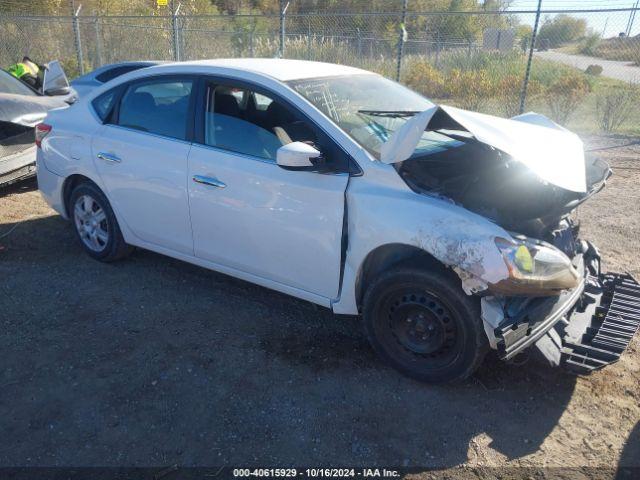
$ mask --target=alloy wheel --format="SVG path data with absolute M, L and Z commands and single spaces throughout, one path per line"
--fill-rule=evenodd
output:
M 83 195 L 77 198 L 74 207 L 74 220 L 77 231 L 82 241 L 86 247 L 95 252 L 102 252 L 106 247 L 109 240 L 109 232 L 107 216 L 104 210 L 101 206 L 94 198 L 89 195 Z

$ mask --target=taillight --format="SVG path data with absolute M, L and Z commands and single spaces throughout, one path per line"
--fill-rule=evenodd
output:
M 37 147 L 41 149 L 41 142 L 51 131 L 53 127 L 45 123 L 41 123 L 35 126 L 35 142 Z

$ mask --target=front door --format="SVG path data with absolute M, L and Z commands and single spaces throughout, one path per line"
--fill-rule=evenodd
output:
M 113 124 L 104 125 L 93 140 L 92 147 L 94 159 L 110 200 L 121 218 L 137 237 L 146 242 L 193 256 L 193 246 L 189 214 L 187 184 L 188 155 L 190 143 L 186 141 L 187 122 L 192 88 L 192 80 L 168 79 L 157 78 L 131 84 L 124 93 Z
M 267 96 L 244 89 L 218 85 L 212 82 L 206 86 L 202 100 L 206 105 L 200 144 L 194 144 L 189 155 L 189 195 L 195 254 L 204 259 L 326 298 L 336 298 L 338 294 L 341 260 L 341 249 L 345 194 L 348 178 L 346 173 L 325 174 L 286 170 L 276 165 L 276 152 L 279 147 L 291 140 L 320 142 L 312 126 L 294 119 L 292 112 Z

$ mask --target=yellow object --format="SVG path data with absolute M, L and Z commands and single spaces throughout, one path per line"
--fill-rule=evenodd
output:
M 156 0 L 157 7 L 166 7 L 168 4 L 168 0 Z
M 31 62 L 19 62 L 19 63 L 12 65 L 8 68 L 8 72 L 14 76 L 19 79 L 23 77 L 24 75 L 29 74 L 35 77 L 39 74 L 39 70 L 37 66 Z
M 533 272 L 533 259 L 529 250 L 526 246 L 522 245 L 517 248 L 515 255 L 515 263 L 521 270 L 529 273 Z

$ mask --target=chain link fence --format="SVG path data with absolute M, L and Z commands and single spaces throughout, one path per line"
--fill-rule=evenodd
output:
M 640 109 L 636 108 L 640 98 L 640 25 L 634 25 L 635 9 L 574 10 L 443 12 L 340 13 L 202 15 L 40 16 L 0 16 L 0 64 L 5 68 L 27 54 L 41 62 L 58 58 L 71 78 L 105 64 L 129 60 L 187 60 L 230 57 L 280 57 L 340 63 L 370 70 L 401 81 L 438 102 L 504 116 L 512 116 L 523 110 L 535 110 L 548 115 L 559 123 L 581 131 L 605 131 L 640 132 Z

